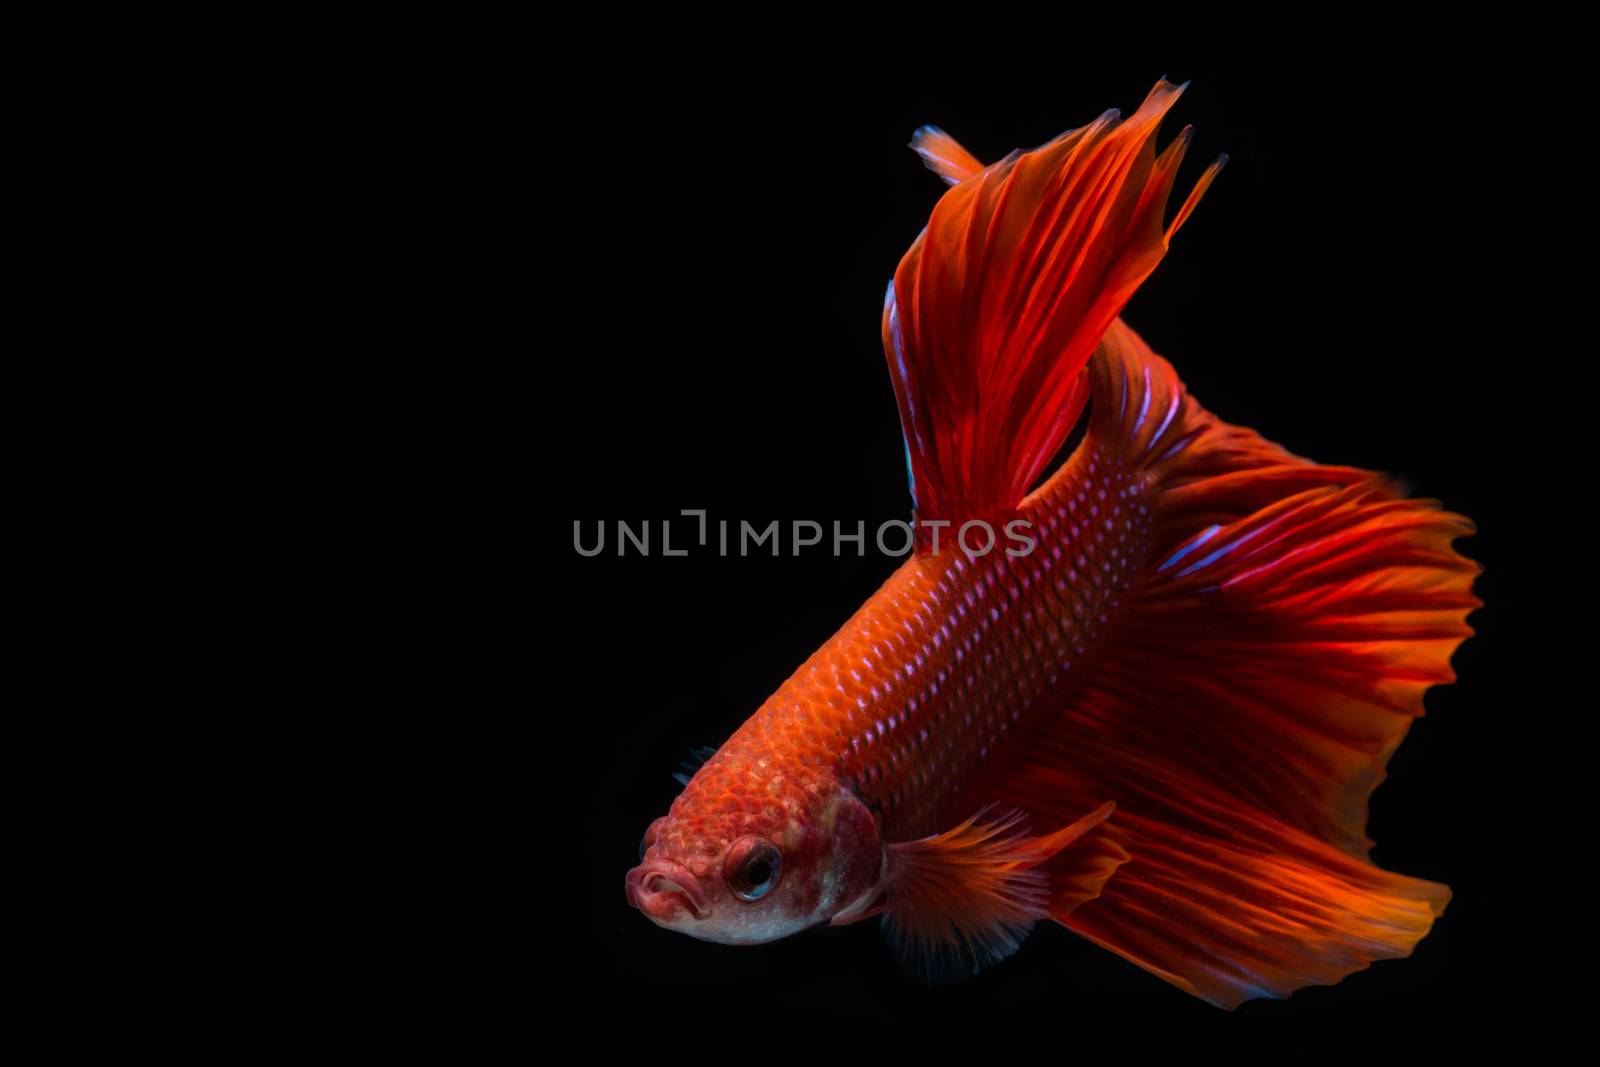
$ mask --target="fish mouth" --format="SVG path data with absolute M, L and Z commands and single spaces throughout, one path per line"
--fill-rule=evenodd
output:
M 683 909 L 695 920 L 705 919 L 710 913 L 709 898 L 697 878 L 686 868 L 672 861 L 657 859 L 640 865 L 629 872 L 626 879 L 626 893 L 630 903 L 658 923 L 669 922 Z

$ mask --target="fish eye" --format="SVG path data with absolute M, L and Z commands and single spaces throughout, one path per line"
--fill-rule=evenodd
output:
M 724 876 L 731 890 L 738 898 L 747 902 L 754 902 L 767 895 L 780 881 L 782 873 L 782 854 L 772 843 L 760 837 L 747 837 L 739 840 L 730 848 L 724 866 Z

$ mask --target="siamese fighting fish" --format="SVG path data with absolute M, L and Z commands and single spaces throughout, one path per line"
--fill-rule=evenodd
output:
M 757 945 L 815 926 L 877 919 L 906 968 L 942 980 L 978 971 L 1011 955 L 1036 923 L 1053 922 L 1222 1008 L 1338 980 L 1377 961 L 1407 956 L 1448 903 L 1447 886 L 1379 869 L 1369 858 L 1367 803 L 1432 685 L 1454 681 L 1449 659 L 1468 635 L 1476 566 L 1452 548 L 1471 523 L 1372 471 L 1315 463 L 1211 414 L 1119 314 L 1226 161 L 1213 162 L 1169 219 L 1168 202 L 1191 129 L 1157 153 L 1158 125 L 1184 89 L 1162 80 L 1129 118 L 1112 111 L 1039 147 L 985 166 L 937 127 L 919 129 L 911 145 L 948 185 L 886 291 L 881 336 L 905 437 L 915 520 L 915 548 L 883 586 L 694 772 L 666 814 L 649 825 L 625 893 L 656 925 L 718 943 Z M 1053 473 L 1046 470 L 1082 420 L 1082 442 Z

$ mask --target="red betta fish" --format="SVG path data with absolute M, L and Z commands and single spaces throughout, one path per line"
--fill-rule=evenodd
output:
M 1316 464 L 1208 413 L 1119 315 L 1222 165 L 1218 159 L 1165 226 L 1166 203 L 1191 130 L 1157 155 L 1156 128 L 1183 89 L 1162 81 L 1126 122 L 1115 113 L 985 168 L 939 129 L 921 129 L 912 145 L 950 185 L 888 287 L 882 334 L 907 447 L 919 542 L 908 560 L 698 771 L 644 837 L 642 861 L 626 878 L 627 898 L 657 924 L 707 940 L 745 945 L 877 915 L 906 964 L 938 973 L 972 972 L 1013 952 L 1035 922 L 1053 920 L 1195 995 L 1222 1007 L 1336 981 L 1376 960 L 1407 956 L 1448 902 L 1448 888 L 1374 867 L 1365 830 L 1368 799 L 1432 685 L 1453 680 L 1449 657 L 1468 635 L 1476 566 L 1451 548 L 1472 525 L 1367 470 Z M 1058 471 L 1029 493 L 1087 406 L 1087 436 Z M 989 531 L 1020 520 L 1027 537 L 982 552 Z

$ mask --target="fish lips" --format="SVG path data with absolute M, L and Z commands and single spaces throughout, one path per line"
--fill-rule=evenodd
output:
M 668 925 L 684 913 L 696 920 L 706 919 L 711 910 L 709 897 L 698 879 L 685 867 L 669 860 L 655 859 L 641 864 L 629 871 L 626 877 L 626 890 L 628 902 L 659 924 Z

